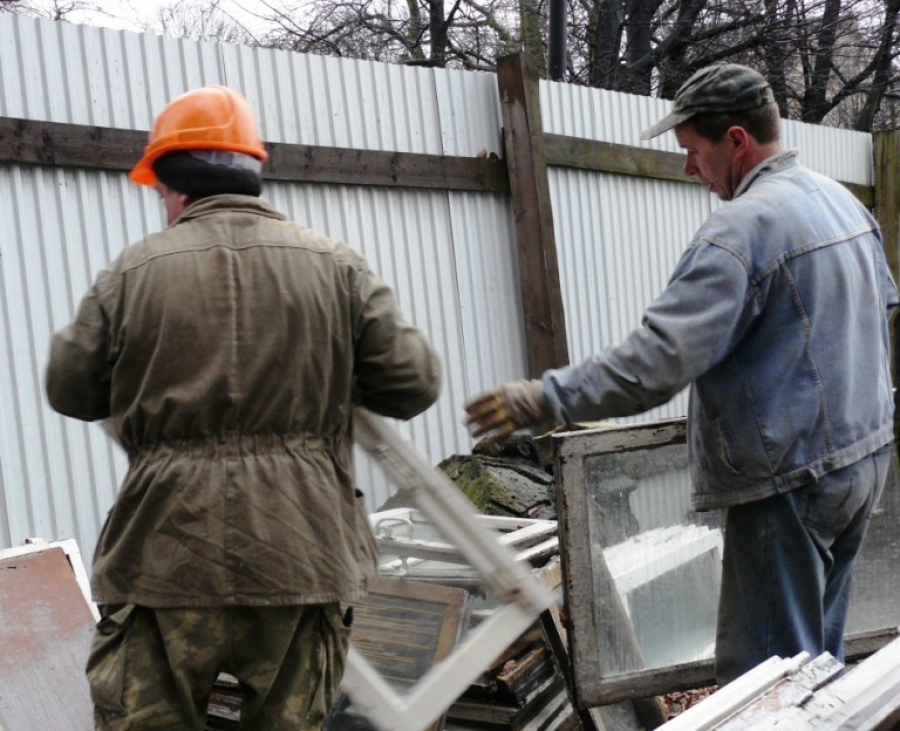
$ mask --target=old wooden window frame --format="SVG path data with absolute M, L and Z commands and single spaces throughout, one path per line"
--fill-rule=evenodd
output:
M 658 668 L 611 675 L 602 668 L 601 648 L 621 631 L 629 631 L 630 621 L 616 585 L 601 551 L 592 558 L 588 522 L 588 495 L 586 489 L 586 459 L 606 453 L 636 451 L 686 443 L 686 419 L 682 417 L 649 423 L 561 433 L 553 436 L 558 484 L 559 533 L 563 568 L 565 603 L 568 619 L 568 642 L 577 702 L 581 707 L 595 707 L 633 698 L 645 698 L 670 692 L 709 686 L 715 683 L 714 660 L 710 658 Z M 877 651 L 898 635 L 898 627 L 887 627 L 848 635 L 845 639 L 845 654 L 848 661 L 858 660 Z M 595 627 L 595 604 L 598 599 L 604 603 L 605 627 Z M 584 579 L 589 576 L 606 578 L 606 590 L 599 592 L 593 581 Z
M 586 490 L 586 460 L 593 456 L 613 452 L 656 448 L 685 443 L 685 419 L 673 419 L 655 423 L 563 433 L 554 437 L 558 485 L 559 530 L 562 549 L 566 612 L 569 620 L 568 633 L 569 648 L 578 703 L 586 707 L 598 706 L 631 698 L 648 697 L 673 690 L 708 685 L 715 681 L 712 660 L 702 660 L 664 668 L 617 674 L 612 678 L 602 666 L 600 653 L 616 634 L 617 628 L 625 629 L 630 625 L 626 611 L 601 551 L 592 559 L 590 534 L 588 527 L 588 494 Z M 594 627 L 596 597 L 604 597 L 607 627 Z M 606 588 L 601 592 L 588 577 L 606 576 Z
M 479 520 L 473 506 L 445 475 L 434 468 L 407 438 L 385 420 L 358 408 L 355 417 L 355 436 L 358 443 L 383 466 L 385 471 L 410 498 L 447 540 L 458 546 L 465 559 L 478 570 L 494 593 L 505 603 L 467 635 L 451 656 L 430 669 L 413 689 L 401 695 L 351 646 L 341 687 L 349 695 L 358 711 L 382 731 L 422 731 L 444 712 L 466 689 L 489 663 L 530 627 L 553 602 L 552 596 L 531 573 L 528 566 L 517 561 L 513 553 Z

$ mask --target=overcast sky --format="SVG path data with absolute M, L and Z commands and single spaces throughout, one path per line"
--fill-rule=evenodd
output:
M 101 8 L 103 12 L 74 11 L 66 17 L 73 22 L 141 32 L 146 21 L 150 21 L 157 16 L 160 9 L 175 4 L 178 0 L 83 0 L 85 4 L 93 5 Z M 251 10 L 258 9 L 261 13 L 264 8 L 258 0 L 221 0 L 220 8 L 244 26 L 252 33 L 259 33 L 267 25 L 252 14 Z M 54 0 L 31 0 L 31 5 L 50 10 L 53 6 Z M 192 0 L 180 0 L 185 3 Z

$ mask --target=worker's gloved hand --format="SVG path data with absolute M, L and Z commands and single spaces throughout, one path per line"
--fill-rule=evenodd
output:
M 542 385 L 540 380 L 520 380 L 504 384 L 495 390 L 482 395 L 469 402 L 465 407 L 467 414 L 466 424 L 474 438 L 487 434 L 492 439 L 500 439 L 519 429 L 547 422 L 550 418 L 542 398 Z

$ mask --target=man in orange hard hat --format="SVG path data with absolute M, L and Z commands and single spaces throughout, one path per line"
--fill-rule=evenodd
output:
M 346 245 L 292 223 L 260 199 L 262 165 L 267 155 L 246 99 L 218 85 L 196 90 L 174 99 L 157 117 L 144 155 L 131 172 L 133 181 L 156 188 L 165 206 L 168 228 L 126 248 L 97 278 L 72 323 L 54 336 L 46 382 L 50 403 L 59 412 L 85 421 L 108 420 L 129 456 L 129 470 L 97 544 L 91 590 L 101 609 L 87 668 L 98 729 L 204 729 L 209 695 L 220 670 L 236 676 L 243 696 L 242 729 L 319 729 L 344 669 L 350 618 L 339 605 L 362 597 L 375 566 L 376 549 L 362 501 L 352 481 L 352 415 L 355 404 L 392 417 L 408 419 L 431 406 L 439 392 L 439 360 L 422 333 L 404 322 L 389 286 L 370 271 L 364 258 Z

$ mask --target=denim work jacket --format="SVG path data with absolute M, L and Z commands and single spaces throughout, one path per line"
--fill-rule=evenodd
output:
M 662 294 L 647 308 L 641 325 L 619 345 L 574 367 L 548 371 L 542 376 L 545 403 L 560 422 L 634 415 L 664 403 L 692 382 L 688 422 L 688 443 L 693 485 L 692 507 L 702 510 L 738 505 L 791 490 L 862 458 L 893 440 L 893 403 L 889 360 L 888 313 L 898 302 L 897 291 L 886 264 L 877 223 L 845 187 L 798 164 L 794 150 L 764 160 L 743 179 L 733 201 L 715 211 L 695 236 Z

